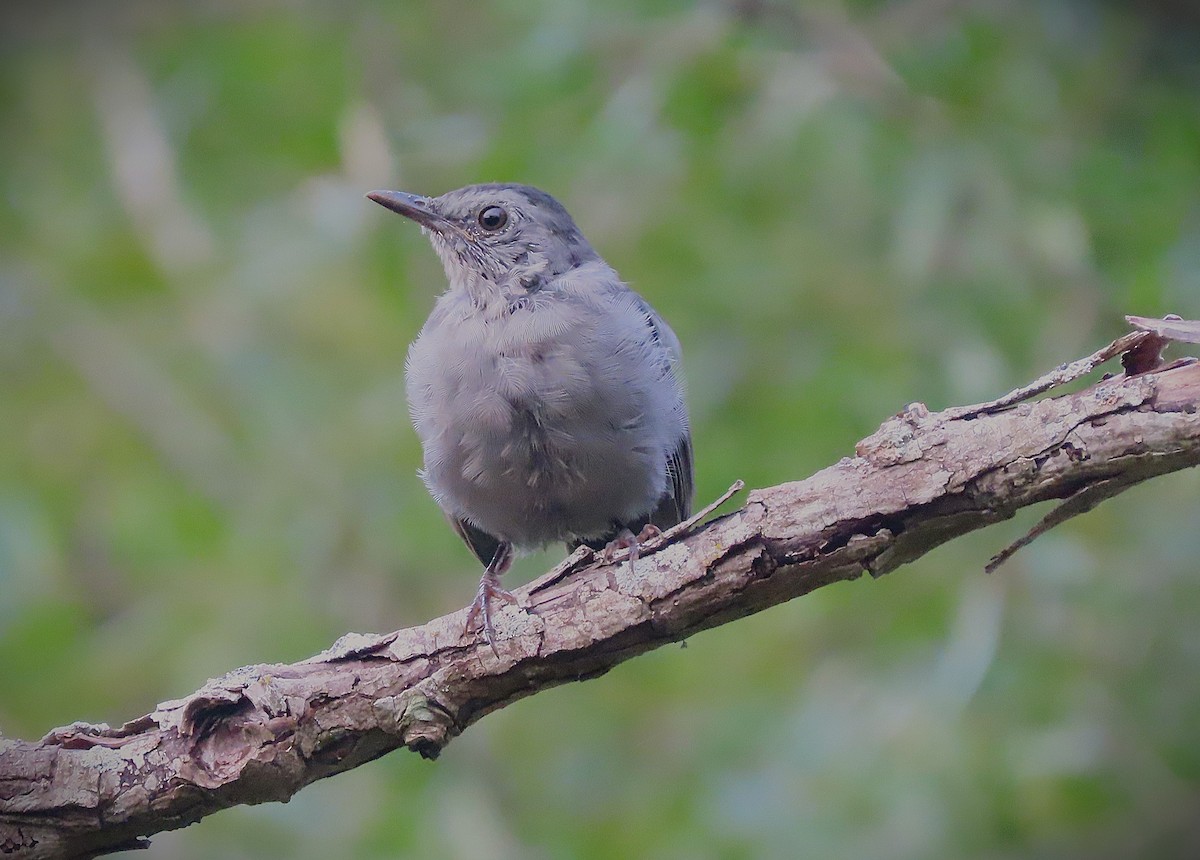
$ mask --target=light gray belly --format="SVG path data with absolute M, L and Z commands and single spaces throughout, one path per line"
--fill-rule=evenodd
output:
M 598 537 L 609 531 L 615 521 L 631 521 L 650 512 L 665 490 L 667 449 L 673 404 L 652 396 L 654 388 L 636 353 L 628 356 L 629 367 L 615 366 L 612 354 L 605 354 L 599 367 L 594 349 L 565 340 L 500 351 L 483 349 L 482 338 L 457 337 L 452 349 L 440 343 L 434 360 L 424 335 L 414 344 L 409 361 L 409 396 L 415 425 L 424 447 L 424 479 L 435 499 L 452 516 L 466 519 L 488 533 L 525 548 L 562 540 Z

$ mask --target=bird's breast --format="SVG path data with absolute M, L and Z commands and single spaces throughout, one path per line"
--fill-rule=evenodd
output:
M 407 368 L 408 393 L 413 420 L 424 449 L 424 478 L 435 498 L 450 515 L 464 517 L 490 533 L 522 546 L 578 537 L 592 537 L 608 531 L 613 520 L 631 519 L 650 510 L 665 488 L 667 442 L 673 443 L 671 396 L 663 397 L 646 351 L 651 346 L 635 322 L 565 307 L 540 308 L 494 317 L 470 315 L 439 325 L 436 313 L 410 350 Z

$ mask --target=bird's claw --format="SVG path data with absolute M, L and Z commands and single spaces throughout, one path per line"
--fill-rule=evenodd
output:
M 489 571 L 481 578 L 476 595 L 468 611 L 465 628 L 467 633 L 479 627 L 485 640 L 498 657 L 493 624 L 493 601 L 498 599 L 511 604 L 517 604 L 518 600 L 514 594 L 500 585 L 499 578 Z
M 624 529 L 611 541 L 604 548 L 600 554 L 601 558 L 606 564 L 610 564 L 617 560 L 618 553 L 622 550 L 626 550 L 631 573 L 639 556 L 642 544 L 662 534 L 662 530 L 652 523 L 647 523 L 636 536 L 628 529 Z

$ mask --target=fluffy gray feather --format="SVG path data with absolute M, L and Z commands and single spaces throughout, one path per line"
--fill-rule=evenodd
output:
M 485 565 L 503 543 L 525 550 L 557 541 L 598 545 L 626 528 L 635 532 L 649 521 L 664 529 L 690 514 L 692 491 L 692 453 L 680 368 L 680 342 L 663 319 L 599 257 L 562 206 L 546 193 L 524 185 L 472 185 L 432 199 L 394 192 L 373 192 L 372 199 L 422 224 L 444 266 L 449 282 L 408 354 L 406 373 L 411 415 L 425 455 L 422 476 L 431 494 Z

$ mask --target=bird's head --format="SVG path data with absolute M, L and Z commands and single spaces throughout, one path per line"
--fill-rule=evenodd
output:
M 548 194 L 533 187 L 515 184 L 475 184 L 432 198 L 396 191 L 373 191 L 366 197 L 420 224 L 443 263 L 451 288 L 464 287 L 474 293 L 492 286 L 505 290 L 537 291 L 543 284 L 597 257 L 565 208 Z

